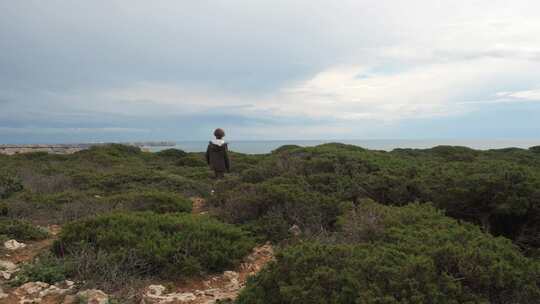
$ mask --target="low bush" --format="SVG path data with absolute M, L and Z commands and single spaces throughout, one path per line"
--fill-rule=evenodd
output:
M 181 166 L 194 167 L 206 167 L 207 165 L 206 161 L 205 161 L 201 155 L 191 154 L 189 155 L 184 157 L 178 160 L 177 165 Z
M 23 190 L 23 186 L 20 180 L 12 176 L 11 176 L 4 174 L 0 174 L 0 199 L 4 199 L 9 197 L 13 194 L 15 193 Z
M 539 153 L 540 155 L 540 146 L 532 146 L 534 147 L 530 147 L 529 150 L 534 153 Z
M 141 191 L 141 189 L 152 189 L 156 190 L 181 193 L 187 196 L 200 196 L 209 192 L 209 186 L 205 181 L 201 181 L 170 173 L 146 168 L 129 167 L 102 173 L 95 173 L 83 172 L 77 173 L 74 177 L 75 186 L 81 190 L 90 191 L 96 190 L 102 193 L 109 194 L 114 194 L 120 192 Z
M 288 145 L 284 145 L 277 148 L 270 153 L 275 154 L 277 154 L 286 152 L 300 149 L 303 147 L 296 145 L 290 144 Z
M 253 247 L 253 243 L 246 233 L 240 229 L 208 217 L 196 216 L 189 214 L 157 214 L 150 212 L 126 212 L 104 215 L 67 224 L 62 230 L 59 240 L 55 242 L 54 251 L 61 256 L 75 255 L 82 250 L 93 251 L 98 255 L 106 256 L 108 265 L 117 265 L 131 259 L 139 262 L 131 271 L 140 275 L 159 275 L 169 277 L 182 277 L 194 275 L 204 272 L 218 272 L 233 266 Z
M 71 159 L 75 159 L 80 163 L 86 163 L 95 168 L 107 168 L 118 164 L 130 162 L 134 164 L 138 163 L 141 164 L 140 160 L 142 159 L 144 154 L 139 147 L 127 145 L 115 144 L 108 144 L 104 145 L 96 145 L 86 150 L 80 151 L 72 155 Z
M 155 153 L 157 156 L 165 158 L 176 159 L 182 158 L 188 155 L 185 151 L 177 149 L 171 149 L 173 148 L 169 149 L 166 149 Z
M 120 158 L 124 157 L 135 156 L 141 154 L 141 149 L 138 147 L 130 145 L 116 144 L 106 144 L 104 145 L 96 145 L 87 150 L 84 150 L 78 153 L 82 155 L 87 154 L 91 155 L 104 154 L 114 157 L 118 157 Z
M 331 229 L 339 213 L 339 203 L 332 197 L 323 195 L 313 191 L 309 191 L 308 186 L 304 180 L 295 178 L 275 178 L 259 184 L 249 184 L 233 179 L 225 179 L 216 184 L 216 195 L 210 198 L 209 203 L 213 208 L 218 217 L 227 222 L 235 224 L 241 224 L 262 237 L 274 241 L 278 241 L 289 237 L 288 231 L 293 225 L 297 225 L 305 235 L 313 235 Z
M 18 286 L 28 282 L 35 282 L 37 281 L 52 284 L 65 280 L 69 272 L 72 271 L 70 263 L 66 263 L 66 261 L 60 259 L 47 252 L 39 256 L 30 263 L 24 264 L 16 274 L 15 278 L 10 281 L 10 285 Z
M 142 191 L 140 192 L 134 192 L 118 194 L 107 198 L 108 203 L 112 204 L 114 209 L 122 209 L 134 211 L 152 211 L 158 213 L 183 212 L 191 212 L 192 206 L 192 202 L 188 199 L 180 195 L 173 193 L 153 191 Z
M 22 218 L 29 221 L 37 223 L 40 225 L 61 224 L 81 218 L 109 212 L 113 211 L 114 206 L 107 203 L 105 199 L 92 193 L 68 191 L 52 194 L 46 194 L 24 193 L 5 202 L 8 208 L 8 217 L 14 219 Z
M 48 232 L 43 229 L 36 227 L 29 223 L 24 221 L 19 220 L 7 219 L 0 219 L 0 235 L 4 235 L 6 237 L 11 239 L 15 239 L 19 241 L 38 240 L 44 239 L 48 237 Z
M 405 207 L 387 207 L 363 201 L 364 206 L 351 209 L 341 223 L 342 231 L 324 242 L 306 242 L 289 248 L 278 254 L 277 260 L 251 280 L 236 303 L 284 303 L 485 303 L 502 304 L 507 303 L 536 303 L 540 296 L 540 266 L 538 262 L 527 258 L 507 239 L 493 237 L 470 224 L 462 224 L 443 215 L 430 206 L 413 204 Z
M 23 218 L 45 224 L 59 224 L 83 218 L 116 211 L 153 211 L 157 213 L 176 212 L 191 212 L 191 201 L 183 196 L 172 192 L 140 189 L 139 191 L 131 190 L 110 195 L 102 194 L 98 192 L 69 191 L 50 194 L 23 193 L 16 198 L 0 203 L 0 217 L 2 214 L 2 206 L 7 207 L 7 213 L 10 218 Z
M 456 146 L 437 146 L 427 150 L 437 156 L 445 159 L 449 161 L 473 161 L 479 154 L 479 152 L 470 148 L 466 147 Z
M 0 202 L 0 216 L 7 216 L 9 213 L 9 205 L 4 202 Z

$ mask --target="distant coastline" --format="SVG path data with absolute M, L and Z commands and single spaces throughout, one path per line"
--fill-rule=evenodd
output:
M 0 154 L 11 155 L 38 152 L 44 152 L 52 154 L 69 154 L 88 149 L 93 146 L 106 145 L 112 143 L 77 143 L 75 144 L 5 144 L 0 144 Z M 177 144 L 174 142 L 161 141 L 157 142 L 122 142 L 122 144 L 140 147 L 141 149 L 148 150 L 152 147 L 172 147 Z
M 427 139 L 423 140 L 405 139 L 368 139 L 364 140 L 263 140 L 259 141 L 251 140 L 229 140 L 229 146 L 232 151 L 249 154 L 263 154 L 268 153 L 284 145 L 296 145 L 305 147 L 316 146 L 322 144 L 335 142 L 359 146 L 367 149 L 389 151 L 400 148 L 403 149 L 428 149 L 439 145 L 463 146 L 479 150 L 499 149 L 510 148 L 518 148 L 527 149 L 531 147 L 540 145 L 540 139 L 536 140 L 532 139 L 528 140 L 478 140 L 468 139 L 464 140 L 448 139 Z M 0 154 L 12 155 L 17 154 L 35 152 L 45 152 L 53 154 L 69 154 L 84 150 L 94 146 L 110 144 L 113 142 L 105 142 L 101 143 L 48 144 L 0 144 Z M 208 141 L 200 140 L 198 141 L 182 141 L 114 142 L 117 143 L 140 147 L 143 151 L 156 152 L 166 149 L 174 148 L 183 150 L 187 152 L 205 152 Z

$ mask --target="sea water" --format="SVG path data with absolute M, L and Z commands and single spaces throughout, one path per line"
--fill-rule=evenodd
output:
M 230 150 L 243 153 L 252 154 L 261 154 L 268 153 L 284 145 L 296 145 L 306 147 L 335 142 L 354 145 L 373 150 L 379 150 L 390 151 L 397 148 L 404 148 L 423 149 L 430 148 L 441 145 L 464 146 L 481 150 L 508 148 L 514 147 L 519 148 L 528 148 L 534 146 L 540 145 L 540 140 L 449 140 L 415 140 L 393 139 L 370 139 L 368 140 L 283 140 L 251 141 L 231 140 L 228 144 Z M 175 146 L 165 146 L 149 147 L 148 150 L 156 152 L 164 149 L 173 148 L 180 149 L 189 152 L 205 152 L 209 141 L 178 141 Z

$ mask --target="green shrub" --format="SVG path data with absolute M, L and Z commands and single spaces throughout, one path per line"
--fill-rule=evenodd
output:
M 84 200 L 88 200 L 89 194 L 79 191 L 75 191 L 70 190 L 66 191 L 58 192 L 48 194 L 42 193 L 38 194 L 30 193 L 26 193 L 20 198 L 27 200 L 39 203 L 48 206 L 61 205 L 72 204 Z
M 129 169 L 117 170 L 97 175 L 79 175 L 76 181 L 80 183 L 84 183 L 100 190 L 110 192 L 114 192 L 131 189 L 137 189 L 143 186 L 149 186 L 163 181 L 165 178 L 162 174 L 145 168 L 127 168 Z
M 77 187 L 83 190 L 88 190 L 97 189 L 101 192 L 110 193 L 115 193 L 127 191 L 139 191 L 142 189 L 155 189 L 155 190 L 181 193 L 187 196 L 202 195 L 209 192 L 207 183 L 182 176 L 159 171 L 148 168 L 130 167 L 99 174 L 79 173 L 74 179 Z
M 52 284 L 63 281 L 67 278 L 68 273 L 73 270 L 70 269 L 71 265 L 65 261 L 58 258 L 49 253 L 45 253 L 40 255 L 30 263 L 24 264 L 16 274 L 15 278 L 10 283 L 9 285 L 18 286 L 28 282 L 35 282 L 37 281 Z
M 331 228 L 339 213 L 338 203 L 334 198 L 306 189 L 308 186 L 303 179 L 291 178 L 275 178 L 256 185 L 243 183 L 237 180 L 226 179 L 216 183 L 216 194 L 208 202 L 214 209 L 219 217 L 229 223 L 246 225 L 250 230 L 267 239 L 274 241 L 283 240 L 289 236 L 287 231 L 291 226 L 296 225 L 307 235 L 316 234 Z
M 534 153 L 539 153 L 540 155 L 540 146 L 532 146 L 534 147 L 530 147 L 529 150 Z
M 270 153 L 274 154 L 277 154 L 284 153 L 300 149 L 303 148 L 300 146 L 291 144 L 289 145 L 284 145 L 277 148 Z
M 233 266 L 252 248 L 253 242 L 241 229 L 220 222 L 208 217 L 196 216 L 189 214 L 157 214 L 149 212 L 130 212 L 105 215 L 66 224 L 54 246 L 56 254 L 70 256 L 83 249 L 88 249 L 108 255 L 109 265 L 115 265 L 131 258 L 139 261 L 139 270 L 142 275 L 161 275 L 171 277 L 183 277 L 198 274 L 202 272 L 218 272 Z
M 4 199 L 9 197 L 13 194 L 15 193 L 23 190 L 23 186 L 20 180 L 12 176 L 11 176 L 4 174 L 0 174 L 0 199 Z
M 455 146 L 437 146 L 430 149 L 429 151 L 435 155 L 443 158 L 449 161 L 473 161 L 479 153 L 479 152 L 467 147 Z
M 190 155 L 184 157 L 179 160 L 178 159 L 177 165 L 181 166 L 194 167 L 204 167 L 208 165 L 201 155 L 194 154 L 190 154 Z
M 143 153 L 141 151 L 139 147 L 119 144 L 107 144 L 105 145 L 96 145 L 86 150 L 79 151 L 73 155 L 73 158 L 78 159 L 84 162 L 90 162 L 93 166 L 108 167 L 116 164 L 129 162 L 133 163 L 142 160 Z
M 40 228 L 34 226 L 27 222 L 18 220 L 8 219 L 0 219 L 0 235 L 4 235 L 9 238 L 19 240 L 17 241 L 39 240 L 44 239 L 48 237 L 48 233 L 44 230 Z
M 0 216 L 7 216 L 9 213 L 9 208 L 8 204 L 7 204 L 4 202 L 0 202 Z
M 188 155 L 189 154 L 184 151 L 179 149 L 166 149 L 155 153 L 157 156 L 166 158 L 177 159 L 182 158 Z
M 15 157 L 18 158 L 26 160 L 43 160 L 49 158 L 50 154 L 48 152 L 42 151 L 36 151 L 38 152 L 23 153 L 19 153 L 15 154 Z
M 157 213 L 180 212 L 191 212 L 192 206 L 192 202 L 188 199 L 180 195 L 173 193 L 153 191 L 142 191 L 140 192 L 133 192 L 114 195 L 107 199 L 110 204 L 113 204 L 115 209 L 122 209 L 134 211 L 152 211 Z
M 496 304 L 515 303 L 536 303 L 540 295 L 540 266 L 538 262 L 524 257 L 509 240 L 490 236 L 471 224 L 462 224 L 443 215 L 430 206 L 414 204 L 404 207 L 387 207 L 363 201 L 364 206 L 352 210 L 341 222 L 342 231 L 329 239 L 330 243 L 307 242 L 287 248 L 277 256 L 277 260 L 248 282 L 247 286 L 236 303 L 282 303 L 492 303 Z
M 258 183 L 262 182 L 269 177 L 267 175 L 263 170 L 261 170 L 258 168 L 250 168 L 241 172 L 241 175 L 242 181 L 250 183 Z
M 141 154 L 141 149 L 137 146 L 118 144 L 108 144 L 104 145 L 98 145 L 91 147 L 88 151 L 88 153 L 102 153 L 117 157 L 131 156 Z

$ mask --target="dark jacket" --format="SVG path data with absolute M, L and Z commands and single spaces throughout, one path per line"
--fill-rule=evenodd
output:
M 230 172 L 230 163 L 228 155 L 228 148 L 227 143 L 220 145 L 215 144 L 209 141 L 208 147 L 206 153 L 206 158 L 207 162 L 212 169 L 217 172 Z

